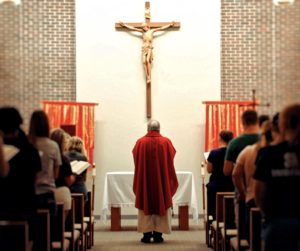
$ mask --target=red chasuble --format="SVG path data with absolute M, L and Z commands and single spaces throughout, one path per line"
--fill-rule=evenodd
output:
M 133 189 L 136 196 L 135 207 L 141 210 L 143 210 L 145 215 L 151 215 L 153 214 L 162 216 L 165 215 L 167 209 L 172 206 L 172 197 L 175 193 L 178 186 L 178 182 L 174 166 L 174 158 L 176 151 L 171 142 L 168 138 L 164 137 L 157 131 L 150 131 L 143 137 L 138 140 L 133 150 L 133 154 L 135 166 Z

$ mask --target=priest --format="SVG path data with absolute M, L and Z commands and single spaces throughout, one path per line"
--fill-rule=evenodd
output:
M 175 193 L 178 186 L 178 182 L 174 166 L 174 159 L 176 151 L 171 142 L 168 138 L 164 137 L 160 134 L 160 123 L 155 120 L 151 120 L 148 124 L 148 133 L 143 137 L 137 140 L 133 150 L 133 155 L 135 167 L 133 186 L 133 190 L 136 197 L 135 206 L 138 210 L 138 232 L 142 232 L 144 235 L 140 242 L 150 243 L 153 237 L 153 243 L 159 243 L 165 241 L 162 237 L 162 233 L 171 234 L 171 218 L 172 214 L 171 210 L 172 204 L 172 197 Z

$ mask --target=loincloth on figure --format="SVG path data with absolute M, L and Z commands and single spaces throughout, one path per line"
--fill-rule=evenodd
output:
M 149 45 L 146 45 L 142 46 L 142 55 L 147 57 L 147 56 L 150 52 L 151 56 L 150 59 L 150 63 L 152 62 L 153 58 L 153 51 L 152 51 L 154 47 L 153 47 Z

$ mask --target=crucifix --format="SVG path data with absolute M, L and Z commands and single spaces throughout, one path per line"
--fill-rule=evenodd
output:
M 250 104 L 245 105 L 247 106 L 252 106 L 252 109 L 255 110 L 256 110 L 257 105 L 258 106 L 262 106 L 269 107 L 270 105 L 270 103 L 262 104 L 261 103 L 257 101 L 256 96 L 256 90 L 254 89 L 252 89 L 252 103 Z M 240 105 L 243 106 L 244 106 L 244 105 Z
M 143 39 L 142 54 L 143 66 L 146 78 L 146 100 L 147 114 L 147 118 L 151 118 L 151 64 L 153 60 L 153 46 L 152 44 L 153 40 L 155 31 L 161 31 L 166 30 L 170 28 L 180 28 L 180 22 L 150 22 L 151 17 L 150 12 L 150 2 L 145 2 L 145 21 L 142 23 L 127 23 L 119 22 L 115 24 L 115 28 L 119 30 L 120 29 L 127 29 L 131 31 L 136 31 L 141 33 Z

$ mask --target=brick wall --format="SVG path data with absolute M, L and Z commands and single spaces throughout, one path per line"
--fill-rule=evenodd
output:
M 271 0 L 222 0 L 221 7 L 221 16 L 222 20 L 221 31 L 222 35 L 221 62 L 221 94 L 222 100 L 240 100 L 251 99 L 252 89 L 256 90 L 257 98 L 264 103 L 271 103 L 271 108 L 260 107 L 261 112 L 272 114 L 290 102 L 300 100 L 300 40 L 300 1 L 295 1 L 293 6 L 274 6 Z M 25 126 L 32 111 L 40 106 L 40 100 L 65 100 L 74 101 L 76 96 L 75 35 L 75 0 L 23 0 L 20 6 L 6 1 L 0 5 L 0 105 L 13 105 L 19 108 L 25 119 Z
M 285 105 L 294 101 L 300 101 L 300 1 L 295 1 L 294 5 L 274 6 L 271 0 L 222 0 L 221 5 L 222 31 L 221 74 L 221 96 L 223 100 L 247 99 L 251 99 L 252 89 L 255 89 L 257 98 L 263 103 L 271 103 L 270 108 L 262 107 L 258 108 L 260 112 L 271 114 L 279 110 Z
M 10 2 L 3 2 L 0 6 L 0 105 L 14 105 L 20 110 L 25 120 L 25 127 L 27 127 L 29 117 L 33 110 L 40 107 L 40 100 L 66 100 L 73 101 L 76 99 L 75 58 L 75 0 L 53 0 L 49 1 L 35 0 L 22 0 L 21 5 L 15 5 Z

